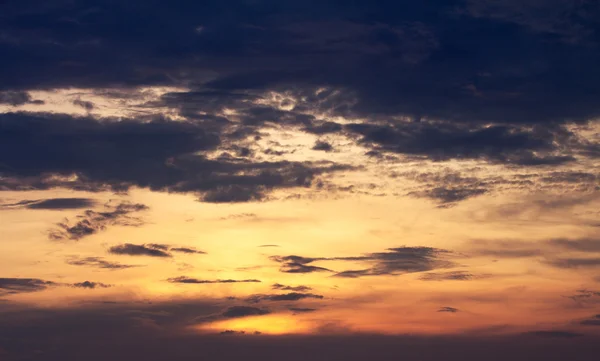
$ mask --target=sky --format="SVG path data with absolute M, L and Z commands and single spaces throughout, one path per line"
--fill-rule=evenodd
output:
M 2 0 L 0 10 L 0 360 L 272 360 L 529 360 L 593 360 L 600 351 L 600 69 L 600 2 L 593 0 L 345 0 L 206 0 L 200 1 Z

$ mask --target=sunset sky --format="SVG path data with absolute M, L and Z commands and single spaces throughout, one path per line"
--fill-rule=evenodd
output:
M 593 0 L 447 0 L 443 1 L 229 0 L 212 1 L 0 0 L 0 361 L 9 360 L 312 360 L 545 360 L 594 360 L 600 352 L 600 2 Z

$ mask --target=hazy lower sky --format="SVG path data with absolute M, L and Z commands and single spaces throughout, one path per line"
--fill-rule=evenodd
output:
M 202 1 L 7 0 L 0 3 L 0 360 L 395 360 L 592 360 L 600 349 L 600 67 L 600 3 L 591 0 L 319 1 L 224 0 Z

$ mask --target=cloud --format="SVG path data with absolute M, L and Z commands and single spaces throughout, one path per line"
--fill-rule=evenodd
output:
M 334 277 L 353 278 L 368 276 L 395 275 L 407 273 L 422 272 L 440 268 L 448 268 L 456 265 L 452 262 L 444 258 L 452 253 L 446 250 L 428 247 L 405 247 L 391 248 L 387 249 L 387 252 L 369 253 L 361 256 L 343 257 L 324 257 L 312 258 L 293 255 L 289 256 L 270 256 L 271 260 L 282 264 L 280 271 L 287 273 L 334 272 L 329 269 L 311 265 L 311 263 L 319 261 L 334 261 L 361 262 L 370 264 L 369 268 L 357 270 L 348 270 L 335 273 Z
M 456 313 L 460 311 L 456 308 L 452 307 L 442 307 L 436 312 L 451 313 Z
M 271 286 L 272 289 L 278 290 L 289 291 L 302 292 L 306 292 L 312 290 L 312 288 L 307 286 L 302 285 L 296 286 L 288 286 L 277 283 Z
M 297 313 L 309 313 L 317 311 L 319 309 L 311 308 L 306 308 L 290 307 L 289 310 L 294 312 Z
M 51 199 L 35 200 L 24 200 L 16 203 L 8 204 L 3 204 L 1 208 L 14 208 L 23 207 L 29 209 L 54 210 L 76 209 L 93 207 L 96 203 L 95 200 L 88 198 L 49 198 Z
M 333 151 L 333 147 L 330 143 L 323 141 L 317 141 L 313 147 L 312 148 L 313 150 L 329 152 Z
M 319 260 L 318 258 L 308 258 L 297 256 L 292 256 L 283 257 L 279 256 L 273 256 L 269 257 L 271 260 L 282 264 L 279 271 L 286 273 L 301 273 L 324 272 L 333 272 L 326 268 L 316 266 L 308 265 L 306 264 Z
M 583 302 L 588 301 L 594 298 L 599 297 L 600 299 L 600 291 L 594 291 L 586 289 L 580 289 L 582 290 L 577 290 L 575 295 L 569 296 L 567 297 L 574 301 L 579 302 Z
M 568 250 L 574 251 L 594 253 L 600 253 L 600 238 L 582 238 L 576 239 L 560 238 L 552 239 L 548 241 L 550 245 Z
M 35 292 L 43 291 L 49 287 L 57 285 L 56 283 L 49 281 L 45 281 L 40 279 L 30 278 L 0 278 L 0 294 L 13 294 Z
M 447 207 L 458 202 L 484 194 L 488 192 L 488 190 L 484 188 L 457 188 L 459 187 L 452 188 L 438 187 L 430 190 L 409 193 L 409 195 L 426 198 L 439 201 L 442 207 Z
M 586 326 L 600 326 L 600 313 L 599 315 L 595 315 L 594 317 L 581 321 L 580 324 Z
M 73 283 L 72 286 L 76 288 L 85 288 L 89 289 L 102 288 L 107 288 L 112 287 L 112 285 L 96 282 L 85 281 L 83 282 L 77 283 Z
M 176 252 L 188 254 L 206 254 L 206 252 L 205 252 L 188 247 L 175 247 L 168 249 L 172 252 Z
M 84 101 L 80 99 L 74 99 L 72 103 L 77 106 L 81 107 L 89 112 L 90 111 L 92 111 L 95 107 L 94 103 L 89 101 Z
M 322 299 L 325 297 L 317 294 L 307 293 L 292 292 L 284 294 L 262 295 L 253 295 L 247 298 L 246 301 L 252 303 L 258 303 L 264 301 L 272 301 L 276 302 L 283 301 L 297 301 L 305 299 Z
M 241 202 L 265 199 L 267 193 L 278 188 L 310 187 L 315 178 L 322 174 L 352 169 L 352 167 L 328 162 L 268 162 L 251 159 L 233 159 L 225 157 L 210 159 L 203 152 L 215 150 L 221 143 L 219 133 L 224 133 L 221 125 L 214 127 L 206 122 L 178 121 L 163 118 L 109 119 L 98 119 L 90 116 L 78 118 L 63 114 L 35 113 L 0 113 L 0 125 L 4 131 L 0 135 L 0 162 L 3 166 L 0 187 L 4 189 L 46 189 L 60 187 L 82 190 L 98 191 L 102 190 L 125 191 L 134 186 L 160 191 L 181 192 L 194 192 L 207 202 Z M 44 149 L 54 149 L 51 154 Z
M 234 306 L 230 307 L 221 314 L 221 317 L 227 319 L 246 317 L 251 316 L 255 316 L 266 315 L 270 313 L 270 311 L 266 309 L 262 309 L 254 307 L 244 306 Z
M 569 258 L 555 258 L 544 261 L 547 264 L 554 267 L 564 269 L 592 268 L 599 267 L 600 265 L 600 258 L 571 257 Z
M 91 289 L 98 288 L 107 288 L 113 286 L 101 283 L 87 281 L 76 283 L 62 283 L 32 278 L 0 278 L 0 295 L 6 295 L 23 293 L 38 292 L 43 291 L 51 287 L 65 286 L 77 288 Z
M 140 265 L 131 265 L 108 261 L 101 257 L 71 257 L 67 259 L 66 263 L 70 265 L 79 266 L 86 266 L 104 269 L 115 270 L 126 269 L 136 267 L 140 267 Z
M 419 277 L 420 280 L 427 281 L 445 281 L 449 280 L 464 281 L 472 280 L 481 278 L 487 276 L 478 275 L 474 275 L 468 272 L 464 271 L 452 271 L 450 272 L 442 272 L 436 273 L 432 272 L 430 273 L 426 273 Z
M 262 281 L 255 279 L 251 279 L 237 280 L 229 279 L 207 280 L 202 280 L 188 277 L 184 276 L 172 278 L 167 279 L 168 282 L 173 283 L 196 284 L 205 284 L 228 283 L 259 283 Z
M 79 240 L 83 238 L 97 233 L 103 230 L 109 225 L 132 226 L 141 226 L 144 222 L 139 218 L 130 216 L 130 214 L 146 210 L 149 208 L 142 204 L 137 204 L 126 202 L 122 202 L 116 205 L 106 204 L 104 213 L 91 210 L 86 211 L 76 219 L 81 219 L 71 226 L 68 221 L 58 224 L 58 228 L 49 231 L 49 238 L 53 240 Z
M 353 278 L 366 276 L 393 275 L 428 271 L 441 268 L 448 268 L 456 265 L 452 262 L 443 258 L 452 252 L 446 250 L 428 247 L 399 247 L 387 249 L 388 252 L 371 253 L 366 255 L 362 260 L 373 264 L 371 267 L 363 270 L 349 270 L 338 273 L 334 276 L 339 277 Z
M 12 106 L 18 106 L 26 104 L 38 104 L 36 105 L 44 104 L 44 101 L 40 100 L 33 100 L 30 94 L 26 92 L 20 91 L 0 91 L 0 105 L 5 104 Z
M 162 257 L 173 257 L 170 253 L 166 252 L 160 247 L 154 247 L 150 244 L 146 245 L 138 245 L 127 243 L 115 246 L 109 248 L 108 252 L 113 254 L 122 255 L 139 256 Z

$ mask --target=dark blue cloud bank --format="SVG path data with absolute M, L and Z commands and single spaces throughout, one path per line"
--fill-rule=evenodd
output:
M 136 97 L 139 86 L 176 86 L 190 91 L 168 93 L 143 105 L 148 110 L 170 108 L 186 121 L 174 123 L 169 117 L 144 116 L 115 123 L 109 119 L 41 113 L 9 113 L 0 115 L 1 186 L 6 189 L 25 189 L 61 186 L 92 190 L 107 188 L 124 190 L 131 186 L 180 192 L 199 192 L 207 202 L 241 202 L 263 200 L 271 189 L 314 185 L 316 177 L 341 168 L 303 163 L 257 163 L 252 150 L 239 141 L 261 137 L 260 129 L 267 124 L 299 128 L 318 135 L 342 134 L 374 150 L 369 154 L 394 153 L 434 160 L 471 159 L 520 167 L 558 166 L 600 156 L 600 145 L 571 132 L 566 125 L 585 124 L 600 114 L 599 32 L 600 6 L 596 1 L 484 0 L 430 1 L 278 1 L 272 0 L 182 1 L 175 4 L 159 1 L 5 1 L 0 4 L 0 102 L 11 105 L 40 104 L 27 92 L 63 88 L 85 88 L 110 97 Z M 238 157 L 207 160 L 201 153 L 222 148 L 234 152 Z M 287 95 L 280 108 L 260 102 L 272 90 Z M 47 174 L 78 174 L 78 184 L 59 183 Z M 356 122 L 343 125 L 323 119 L 323 114 L 343 116 Z M 78 97 L 74 103 L 92 112 L 94 104 Z M 236 110 L 236 121 L 223 115 L 224 108 Z M 332 145 L 321 140 L 314 149 L 333 150 Z M 51 155 L 42 150 L 56 149 Z

